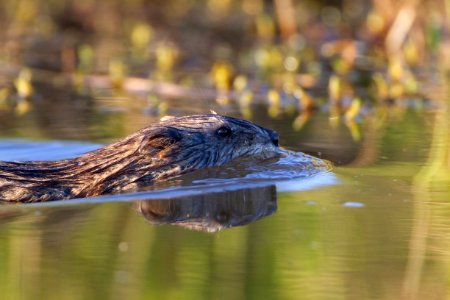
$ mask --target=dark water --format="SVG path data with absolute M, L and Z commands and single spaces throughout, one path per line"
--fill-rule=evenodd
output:
M 268 119 L 265 107 L 256 107 L 253 121 L 279 131 L 282 145 L 296 151 L 300 150 L 329 159 L 337 165 L 332 172 L 294 180 L 241 182 L 198 181 L 195 187 L 183 187 L 125 195 L 34 205 L 3 205 L 0 209 L 0 291 L 5 299 L 443 299 L 449 297 L 450 263 L 450 221 L 448 160 L 449 156 L 449 117 L 446 109 L 381 108 L 362 123 L 332 126 L 326 113 L 317 112 L 300 131 L 293 130 L 292 123 L 297 116 L 288 114 L 278 119 Z M 116 99 L 117 110 L 101 101 L 74 106 L 62 103 L 47 108 L 36 108 L 24 116 L 11 116 L 0 121 L 0 160 L 57 159 L 77 155 L 96 148 L 103 143 L 127 135 L 157 118 L 122 104 Z M 217 111 L 240 116 L 234 110 Z M 172 113 L 193 112 L 179 108 Z

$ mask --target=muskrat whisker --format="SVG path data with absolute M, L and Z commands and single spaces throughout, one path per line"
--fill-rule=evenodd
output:
M 206 151 L 204 154 L 202 159 L 203 159 L 205 166 L 212 166 L 208 163 L 210 163 L 212 155 L 211 157 L 211 155 L 209 151 Z

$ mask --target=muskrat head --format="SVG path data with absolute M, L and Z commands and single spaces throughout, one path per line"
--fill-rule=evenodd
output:
M 160 176 L 165 177 L 169 174 L 180 173 L 199 168 L 223 165 L 236 158 L 250 156 L 256 159 L 264 159 L 279 155 L 278 140 L 278 133 L 272 130 L 261 127 L 251 122 L 230 117 L 213 114 L 207 114 L 167 119 L 154 126 L 148 128 L 148 139 L 143 141 L 143 151 L 149 150 L 154 159 L 170 167 L 171 171 L 167 168 Z

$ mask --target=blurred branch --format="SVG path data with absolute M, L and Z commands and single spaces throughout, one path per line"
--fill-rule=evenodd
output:
M 289 40 L 295 33 L 296 35 L 297 28 L 295 12 L 295 8 L 292 0 L 274 0 L 275 8 L 279 26 L 283 40 Z
M 409 33 L 416 18 L 417 4 L 417 0 L 406 0 L 401 7 L 398 12 L 391 27 L 390 28 L 386 36 L 385 44 L 388 55 L 393 55 L 399 53 L 404 42 L 408 34 Z

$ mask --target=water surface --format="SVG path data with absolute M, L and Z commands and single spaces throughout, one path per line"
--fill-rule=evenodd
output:
M 448 116 L 442 111 L 416 111 L 408 109 L 377 127 L 369 123 L 359 124 L 362 138 L 357 140 L 344 122 L 337 127 L 328 126 L 326 113 L 318 113 L 298 132 L 291 127 L 294 116 L 273 120 L 260 113 L 253 121 L 279 131 L 282 145 L 291 150 L 300 150 L 332 160 L 337 165 L 332 172 L 290 180 L 284 180 L 225 181 L 212 178 L 189 178 L 180 185 L 160 191 L 146 191 L 134 194 L 30 205 L 3 205 L 0 209 L 0 292 L 8 299 L 440 299 L 448 297 L 449 265 L 450 261 L 448 232 L 450 215 L 448 177 L 440 176 L 445 161 L 440 153 L 448 151 Z M 58 159 L 78 155 L 132 132 L 155 118 L 130 111 L 104 111 L 85 116 L 91 123 L 80 122 L 78 128 L 70 123 L 53 119 L 44 126 L 31 116 L 16 118 L 1 127 L 0 160 Z

